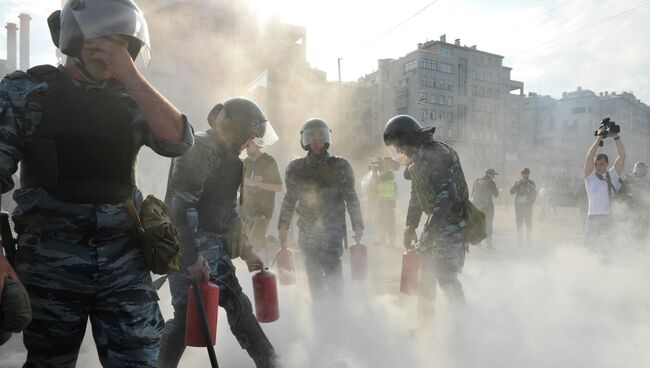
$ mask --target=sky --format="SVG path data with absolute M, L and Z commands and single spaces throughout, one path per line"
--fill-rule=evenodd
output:
M 492 1 L 468 0 L 438 0 L 419 14 L 391 32 L 387 32 L 432 2 L 428 0 L 379 1 L 373 0 L 246 0 L 258 9 L 261 19 L 276 17 L 285 22 L 307 27 L 308 60 L 312 66 L 327 72 L 329 80 L 337 78 L 337 59 L 342 58 L 342 76 L 344 81 L 353 81 L 375 70 L 379 58 L 398 58 L 415 49 L 419 42 L 438 39 L 441 34 L 446 34 L 449 43 L 460 37 L 462 45 L 476 45 L 481 50 L 505 56 L 504 65 L 513 68 L 512 78 L 524 82 L 525 90 L 560 97 L 563 91 L 575 90 L 579 86 L 596 91 L 631 91 L 643 101 L 650 102 L 650 50 L 647 46 L 650 30 L 645 23 L 650 17 L 650 0 L 496 0 Z M 0 0 L 0 19 L 4 25 L 7 21 L 18 21 L 17 14 L 27 11 L 32 17 L 32 64 L 55 62 L 54 53 L 45 22 L 47 15 L 61 4 L 59 0 Z M 6 38 L 3 33 L 0 42 L 0 55 L 6 55 Z M 602 20 L 637 7 L 638 8 L 599 24 Z

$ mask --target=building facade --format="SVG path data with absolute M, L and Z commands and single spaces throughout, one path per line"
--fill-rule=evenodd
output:
M 509 138 L 518 137 L 522 119 L 523 83 L 511 79 L 511 69 L 503 65 L 503 56 L 479 50 L 474 46 L 461 46 L 460 39 L 448 44 L 445 34 L 439 40 L 418 44 L 417 49 L 400 58 L 379 60 L 378 70 L 358 80 L 358 87 L 364 97 L 359 100 L 372 105 L 368 112 L 360 117 L 369 128 L 370 134 L 380 144 L 380 133 L 387 120 L 398 114 L 407 114 L 415 117 L 425 126 L 436 126 L 436 137 L 450 144 L 461 153 L 465 169 L 472 178 L 489 167 L 503 171 L 511 169 L 509 163 L 519 159 L 511 153 L 517 151 L 521 142 Z

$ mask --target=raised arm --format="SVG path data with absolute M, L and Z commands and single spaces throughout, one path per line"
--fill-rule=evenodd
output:
M 589 149 L 584 166 L 584 176 L 585 178 L 592 174 L 594 170 L 594 159 L 601 141 L 602 141 L 602 137 L 598 134 L 595 141 Z
M 137 69 L 126 47 L 110 40 L 103 39 L 86 40 L 85 46 L 92 48 L 95 52 L 93 58 L 102 60 L 113 73 L 116 79 L 123 83 L 129 91 L 133 99 L 142 111 L 152 133 L 156 138 L 169 141 L 181 142 L 185 137 L 186 124 L 180 112 L 167 100 L 154 89 Z
M 624 147 L 619 135 L 617 134 L 613 136 L 614 141 L 616 145 L 617 153 L 617 157 L 614 166 L 616 172 L 619 176 L 623 173 L 625 163 L 626 155 Z

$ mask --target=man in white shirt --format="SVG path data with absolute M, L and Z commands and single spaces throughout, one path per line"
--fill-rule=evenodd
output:
M 613 139 L 616 145 L 617 153 L 617 157 L 613 167 L 609 168 L 609 160 L 608 156 L 602 153 L 597 154 L 597 151 L 603 139 L 603 135 L 597 135 L 596 140 L 590 148 L 588 152 L 584 168 L 585 183 L 588 201 L 588 214 L 586 228 L 585 244 L 589 247 L 594 248 L 596 242 L 601 235 L 607 235 L 612 227 L 611 206 L 611 201 L 613 197 L 621 187 L 620 176 L 624 168 L 625 156 L 625 151 L 621 140 L 619 134 L 609 134 Z M 602 133 L 602 128 L 597 133 Z

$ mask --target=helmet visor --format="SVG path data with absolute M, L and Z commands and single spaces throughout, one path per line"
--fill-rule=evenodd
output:
M 332 144 L 331 131 L 327 127 L 316 127 L 303 130 L 301 134 L 301 144 L 306 147 L 313 143 L 319 143 Z
M 261 147 L 265 146 L 269 146 L 275 144 L 279 139 L 278 135 L 269 121 L 265 121 L 263 132 L 261 137 L 256 136 L 254 140 L 255 144 Z M 258 129 L 258 135 L 260 132 Z
M 139 9 L 126 5 L 116 1 L 104 0 L 97 0 L 93 1 L 83 1 L 81 6 L 76 10 L 73 8 L 72 12 L 85 39 L 90 39 L 99 38 L 112 35 L 122 35 L 131 37 L 140 42 L 142 46 L 139 53 L 145 65 L 148 65 L 150 61 L 150 44 L 148 27 L 145 19 L 142 13 Z

